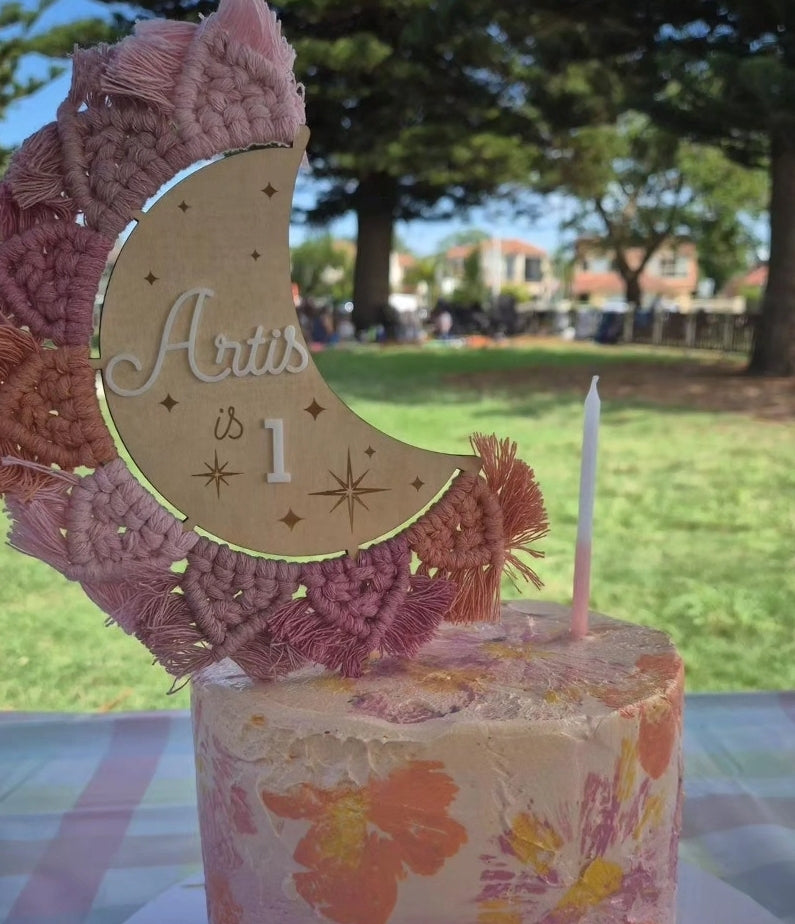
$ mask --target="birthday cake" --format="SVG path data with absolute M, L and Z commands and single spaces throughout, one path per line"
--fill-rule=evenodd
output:
M 674 922 L 677 851 L 681 804 L 682 663 L 663 633 L 596 616 L 586 640 L 570 639 L 568 610 L 551 604 L 508 604 L 500 624 L 446 627 L 414 660 L 375 659 L 356 682 L 311 668 L 270 684 L 253 682 L 227 661 L 196 675 L 192 687 L 201 834 L 211 924 L 338 922 L 342 924 L 609 924 Z

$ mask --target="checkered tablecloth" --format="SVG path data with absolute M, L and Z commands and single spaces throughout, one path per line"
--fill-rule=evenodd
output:
M 8 924 L 122 924 L 152 898 L 200 869 L 200 853 L 195 806 L 190 719 L 185 711 L 107 715 L 70 715 L 0 714 L 0 919 Z M 687 697 L 685 728 L 686 788 L 682 857 L 731 884 L 788 924 L 795 924 L 795 692 L 782 694 L 691 695 Z

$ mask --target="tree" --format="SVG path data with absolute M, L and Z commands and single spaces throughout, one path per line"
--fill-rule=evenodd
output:
M 565 61 L 597 62 L 618 79 L 624 89 L 627 107 L 645 111 L 655 122 L 689 140 L 714 145 L 732 159 L 748 166 L 767 167 L 769 177 L 770 247 L 769 275 L 749 370 L 758 374 L 795 375 L 795 204 L 795 5 L 781 0 L 731 0 L 697 3 L 686 0 L 657 0 L 653 3 L 628 4 L 623 0 L 539 0 L 534 5 L 536 17 L 552 16 L 557 24 L 554 33 L 559 51 L 565 35 Z
M 627 302 L 639 306 L 642 302 L 641 277 L 648 263 L 662 245 L 686 238 L 695 240 L 701 250 L 703 241 L 710 269 L 720 273 L 720 282 L 748 264 L 748 253 L 742 249 L 748 235 L 740 215 L 757 216 L 764 208 L 764 178 L 730 162 L 718 150 L 698 148 L 651 124 L 648 118 L 635 113 L 626 113 L 613 125 L 602 125 L 576 130 L 560 142 L 558 152 L 541 171 L 542 184 L 577 198 L 581 204 L 568 224 L 583 234 L 595 234 L 605 240 L 625 285 Z M 715 242 L 731 246 L 717 256 L 714 250 Z
M 377 4 L 352 4 L 347 0 L 282 0 L 277 7 L 285 35 L 297 51 L 296 76 L 306 87 L 307 121 L 311 131 L 309 154 L 319 191 L 315 205 L 306 212 L 307 221 L 323 223 L 353 211 L 357 218 L 357 255 L 354 273 L 355 322 L 360 329 L 375 323 L 389 296 L 389 260 L 395 221 L 448 215 L 483 202 L 504 181 L 527 173 L 526 146 L 531 140 L 528 123 L 517 120 L 511 48 L 493 26 L 496 0 L 383 0 Z M 168 16 L 193 17 L 200 4 L 182 1 L 176 10 L 172 0 L 146 0 L 136 5 L 143 11 Z
M 55 0 L 41 0 L 33 6 L 19 2 L 0 2 L 0 121 L 4 120 L 9 107 L 14 103 L 31 95 L 64 70 L 64 64 L 56 63 L 57 59 L 64 59 L 72 50 L 76 42 L 90 44 L 107 39 L 113 33 L 107 24 L 98 19 L 86 19 L 44 30 L 39 28 L 42 15 L 52 6 Z M 22 77 L 20 73 L 22 64 L 32 55 L 42 56 L 49 62 L 41 75 Z M 4 169 L 11 149 L 0 146 L 0 172 Z
M 334 241 L 329 234 L 316 237 L 311 237 L 291 250 L 292 278 L 298 285 L 302 296 L 310 296 L 338 300 L 350 298 L 352 287 L 352 269 L 354 246 L 346 241 Z
M 480 305 L 487 297 L 488 291 L 483 278 L 482 253 L 480 247 L 474 246 L 470 252 L 464 257 L 462 276 L 451 296 L 450 300 L 454 303 L 468 306 L 475 304 Z

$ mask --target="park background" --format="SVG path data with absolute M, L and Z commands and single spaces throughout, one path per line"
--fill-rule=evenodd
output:
M 795 688 L 795 532 L 793 342 L 795 286 L 786 269 L 795 238 L 787 216 L 788 169 L 795 179 L 795 145 L 782 142 L 795 120 L 795 62 L 787 52 L 795 24 L 752 16 L 750 2 L 726 3 L 726 22 L 693 22 L 691 13 L 674 0 L 659 4 L 655 47 L 629 4 L 600 3 L 602 26 L 587 19 L 586 3 L 541 4 L 520 29 L 487 3 L 443 3 L 432 34 L 418 26 L 433 4 L 382 3 L 371 20 L 332 2 L 316 5 L 337 23 L 302 21 L 300 3 L 283 3 L 285 32 L 298 48 L 313 134 L 314 171 L 298 192 L 294 231 L 296 245 L 330 234 L 360 239 L 349 281 L 359 329 L 372 328 L 389 293 L 388 262 L 396 235 L 426 258 L 449 236 L 477 226 L 496 238 L 526 236 L 561 253 L 580 234 L 601 234 L 616 257 L 622 246 L 695 238 L 712 282 L 744 274 L 769 257 L 767 287 L 759 295 L 755 342 L 750 353 L 726 355 L 535 338 L 420 345 L 357 345 L 316 355 L 323 375 L 353 409 L 391 435 L 431 449 L 461 452 L 475 429 L 511 436 L 539 476 L 552 526 L 539 567 L 545 599 L 568 602 L 571 590 L 583 400 L 591 374 L 600 374 L 603 404 L 593 561 L 593 608 L 667 630 L 685 655 L 690 690 Z M 0 618 L 7 668 L 0 677 L 0 708 L 75 711 L 185 707 L 187 691 L 167 695 L 171 681 L 139 644 L 105 621 L 76 585 L 5 546 L 0 551 Z M 0 4 L 2 146 L 9 150 L 51 118 L 68 85 L 68 61 L 53 83 L 47 70 L 74 38 L 111 38 L 127 26 L 106 12 L 128 19 L 142 12 L 137 6 L 81 3 Z M 334 103 L 328 68 L 345 75 L 347 97 Z M 466 119 L 448 103 L 469 93 L 474 106 Z M 185 2 L 176 7 L 189 16 L 208 4 Z M 626 68 L 632 60 L 647 62 L 630 81 Z M 366 207 L 375 200 L 389 203 L 388 213 Z M 733 78 L 742 79 L 736 93 L 723 93 Z M 99 21 L 74 25 L 75 18 L 100 15 Z M 506 598 L 521 593 L 506 583 Z

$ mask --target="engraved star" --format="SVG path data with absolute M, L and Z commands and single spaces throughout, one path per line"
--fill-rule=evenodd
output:
M 326 409 L 322 406 L 313 398 L 312 402 L 306 407 L 303 409 L 307 412 L 316 420 L 320 413 L 321 413 Z
M 425 483 L 417 476 L 410 484 L 414 487 L 417 492 L 423 487 Z
M 182 201 L 181 201 L 177 207 L 183 212 L 184 215 L 190 207 L 184 200 Z
M 175 405 L 176 406 L 179 402 L 177 401 L 168 393 L 164 399 L 159 403 L 166 408 L 169 414 Z
M 202 462 L 207 469 L 207 472 L 192 474 L 192 477 L 202 477 L 206 479 L 205 486 L 215 483 L 218 500 L 220 498 L 220 490 L 221 484 L 228 485 L 227 478 L 233 476 L 244 474 L 239 472 L 230 472 L 226 470 L 229 462 L 219 464 L 219 462 L 216 449 L 214 457 L 214 463 L 212 466 L 206 462 Z
M 359 486 L 369 472 L 368 469 L 356 479 L 353 474 L 349 447 L 347 455 L 347 467 L 345 481 L 329 469 L 329 473 L 337 482 L 340 487 L 324 491 L 309 492 L 311 496 L 317 496 L 338 497 L 337 501 L 329 512 L 336 510 L 342 503 L 346 501 L 351 531 L 353 533 L 355 506 L 358 502 L 365 510 L 370 510 L 361 498 L 362 494 L 378 493 L 390 490 L 389 488 L 366 488 Z
M 254 261 L 258 260 L 261 255 L 256 249 L 252 251 L 250 255 Z
M 277 189 L 269 182 L 266 187 L 262 188 L 262 192 L 267 195 L 269 199 L 273 197 L 276 193 Z
M 287 514 L 278 520 L 283 523 L 290 529 L 291 533 L 297 523 L 304 519 L 293 512 L 291 508 L 289 508 Z
M 376 451 L 370 446 L 368 446 L 368 448 L 363 452 L 371 459 L 372 457 Z
M 160 278 L 153 274 L 151 270 L 150 270 L 147 276 L 144 277 L 146 281 L 151 285 Z

